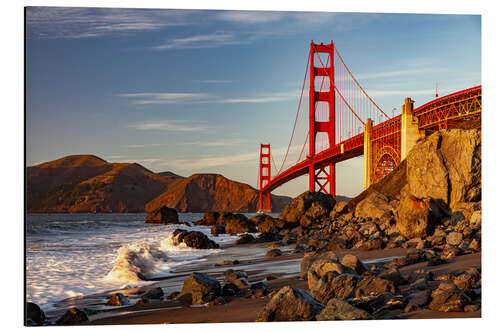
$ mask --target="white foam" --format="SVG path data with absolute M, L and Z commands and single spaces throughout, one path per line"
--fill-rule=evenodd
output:
M 222 252 L 222 249 L 201 250 L 189 248 L 185 244 L 173 245 L 171 238 L 173 231 L 178 228 L 201 231 L 219 244 L 221 239 L 210 235 L 210 227 L 164 226 L 145 226 L 143 221 L 139 221 L 136 227 L 123 228 L 114 228 L 106 234 L 91 232 L 65 233 L 45 238 L 37 236 L 36 244 L 27 242 L 27 265 L 26 269 L 27 299 L 36 303 L 45 308 L 50 308 L 51 304 L 66 298 L 118 289 L 128 286 L 139 286 L 153 283 L 140 278 L 150 279 L 169 276 L 174 268 L 190 263 L 204 261 L 206 256 Z M 224 242 L 234 241 L 238 236 L 229 236 Z

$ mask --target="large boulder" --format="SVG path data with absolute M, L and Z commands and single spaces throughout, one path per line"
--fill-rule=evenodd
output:
M 434 133 L 421 142 L 414 146 L 407 156 L 407 177 L 410 194 L 418 198 L 429 197 L 442 200 L 453 209 L 459 202 L 475 202 L 481 200 L 481 129 L 453 129 Z
M 254 233 L 257 232 L 257 227 L 256 229 L 255 223 L 249 220 L 242 214 L 235 214 L 227 213 L 220 216 L 217 223 L 224 224 L 225 226 L 225 230 L 226 234 L 250 233 Z
M 175 224 L 179 223 L 178 214 L 176 210 L 163 205 L 163 206 L 157 208 L 149 213 L 148 214 L 145 220 L 146 223 L 169 224 L 170 223 Z
M 329 320 L 363 320 L 374 319 L 370 314 L 363 310 L 355 307 L 347 302 L 333 298 L 329 301 L 324 309 L 316 316 L 316 320 L 320 321 Z
M 194 222 L 195 225 L 199 225 L 210 226 L 216 225 L 220 214 L 217 212 L 205 212 L 203 217 L 201 220 Z
M 434 199 L 429 197 L 421 199 L 415 197 L 411 195 L 403 195 L 396 212 L 396 227 L 400 234 L 409 239 L 415 238 L 417 237 L 424 238 L 433 234 L 435 228 L 441 221 L 444 216 L 447 216 L 447 212 L 441 203 Z
M 111 296 L 106 304 L 108 305 L 115 306 L 120 306 L 127 305 L 129 302 L 129 298 L 120 293 L 116 293 Z
M 374 276 L 367 276 L 357 284 L 357 288 L 355 292 L 355 297 L 360 298 L 358 297 L 373 295 L 380 295 L 384 293 L 389 292 L 395 294 L 397 289 L 393 281 L 388 280 Z
M 180 294 L 179 294 L 178 298 L 190 298 L 192 304 L 204 304 L 209 302 L 217 298 L 221 293 L 221 286 L 219 282 L 214 278 L 206 274 L 201 273 L 193 272 L 188 279 L 184 280 L 183 287 Z
M 367 270 L 363 263 L 361 262 L 357 256 L 350 254 L 345 254 L 341 261 L 341 264 L 345 266 L 350 268 L 360 275 Z
M 197 231 L 189 231 L 182 229 L 175 229 L 172 235 L 173 244 L 177 245 L 183 242 L 186 246 L 198 249 L 208 249 L 219 248 L 219 245 L 210 239 L 204 233 Z
M 337 261 L 340 259 L 338 257 L 334 252 L 330 251 L 326 251 L 328 252 L 315 253 L 317 252 L 312 252 L 305 254 L 301 262 L 300 269 L 300 278 L 305 279 L 307 279 L 307 277 L 309 270 L 311 266 L 314 262 L 315 261 L 319 259 L 329 259 Z
M 278 232 L 288 227 L 287 223 L 285 221 L 278 218 L 274 218 L 270 216 L 263 214 L 259 216 L 264 216 L 264 218 L 259 219 L 258 222 L 257 228 L 259 233 L 266 232 Z M 254 218 L 249 219 L 254 221 Z
M 339 275 L 335 271 L 330 271 L 325 274 L 317 281 L 310 279 L 308 281 L 310 293 L 316 299 L 325 304 L 332 298 L 343 300 L 354 296 L 354 292 L 359 278 L 351 274 L 343 274 Z
M 258 322 L 283 321 L 309 321 L 314 320 L 316 315 L 320 313 L 325 305 L 315 299 L 305 291 L 291 286 L 285 286 L 278 291 L 258 314 L 255 321 Z
M 88 322 L 88 318 L 86 314 L 82 311 L 77 308 L 74 307 L 68 310 L 67 310 L 65 314 L 59 318 L 56 322 L 57 325 L 76 325 Z
M 26 321 L 27 325 L 31 326 L 42 325 L 45 321 L 46 317 L 43 311 L 37 304 L 31 302 L 27 302 L 26 307 Z
M 293 225 L 309 226 L 319 219 L 326 217 L 328 217 L 335 204 L 335 199 L 331 195 L 320 192 L 307 191 L 303 193 L 296 198 L 288 205 L 283 210 L 278 218 L 288 222 Z
M 355 210 L 355 216 L 365 218 L 371 217 L 372 218 L 380 218 L 386 214 L 389 214 L 395 210 L 396 206 L 396 201 L 392 200 L 385 195 L 377 191 L 373 191 L 357 204 Z
M 432 292 L 431 297 L 431 301 L 429 304 L 429 309 L 444 312 L 462 312 L 465 306 L 471 303 L 470 298 L 461 291 L 455 284 L 447 282 L 443 282 Z

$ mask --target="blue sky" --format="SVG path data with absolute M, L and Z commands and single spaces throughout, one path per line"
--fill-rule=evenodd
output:
M 333 40 L 350 69 L 367 92 L 387 114 L 395 108 L 399 111 L 405 97 L 413 97 L 417 106 L 433 99 L 436 82 L 441 95 L 481 84 L 481 18 L 477 15 L 431 15 L 271 12 L 155 10 L 29 7 L 27 11 L 27 36 L 26 129 L 27 164 L 32 165 L 72 154 L 94 154 L 112 162 L 135 161 L 154 171 L 172 171 L 185 176 L 198 172 L 215 172 L 256 187 L 259 143 L 270 143 L 278 162 L 288 143 L 296 111 L 310 43 Z M 337 165 L 337 194 L 353 196 L 362 190 L 362 158 L 357 158 Z M 306 179 L 299 179 L 276 190 L 277 194 L 297 195 L 307 189 Z

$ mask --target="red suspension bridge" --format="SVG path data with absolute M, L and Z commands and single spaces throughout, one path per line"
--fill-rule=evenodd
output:
M 364 155 L 364 188 L 381 179 L 395 168 L 406 156 L 417 140 L 439 129 L 451 128 L 465 121 L 481 119 L 481 85 L 432 100 L 414 110 L 411 98 L 405 99 L 401 115 L 390 118 L 373 100 L 360 85 L 347 66 L 332 42 L 328 44 L 315 44 L 311 41 L 310 50 L 291 137 L 281 165 L 277 168 L 269 144 L 260 144 L 259 179 L 259 211 L 271 211 L 271 192 L 278 187 L 305 174 L 309 174 L 309 190 L 313 191 L 317 190 L 335 196 L 335 164 L 359 156 Z M 304 95 L 305 83 L 309 83 L 309 93 Z

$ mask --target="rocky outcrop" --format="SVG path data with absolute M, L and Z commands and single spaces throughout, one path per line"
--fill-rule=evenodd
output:
M 68 310 L 67 310 L 65 314 L 59 318 L 56 322 L 57 325 L 61 325 L 65 326 L 70 325 L 78 325 L 83 323 L 88 322 L 88 318 L 86 314 L 82 311 L 77 308 L 72 308 Z
M 440 199 L 453 210 L 459 202 L 478 202 L 481 198 L 481 129 L 463 130 L 459 128 L 434 133 L 418 144 L 409 152 L 407 159 L 407 179 L 410 194 L 418 198 L 431 197 L 435 199 Z
M 362 200 L 358 203 L 355 209 L 355 216 L 364 218 L 368 217 L 375 218 L 381 218 L 385 214 L 392 214 L 395 209 L 397 205 L 397 201 L 391 199 L 385 195 L 379 192 L 374 191 L 370 193 Z
M 454 284 L 445 282 L 440 284 L 438 288 L 433 291 L 431 295 L 431 301 L 429 304 L 429 308 L 433 310 L 444 312 L 459 312 L 463 311 L 465 306 L 471 303 L 471 299 L 467 296 L 456 286 Z
M 106 304 L 108 305 L 115 306 L 121 306 L 126 305 L 129 303 L 129 299 L 127 297 L 120 293 L 116 293 L 111 296 Z
M 167 224 L 172 223 L 170 224 L 175 224 L 179 222 L 177 210 L 170 208 L 166 206 L 162 206 L 158 208 L 149 213 L 148 214 L 145 220 L 146 223 Z
M 26 324 L 29 326 L 38 326 L 43 325 L 46 319 L 46 318 L 45 314 L 37 304 L 31 302 L 27 302 L 26 307 Z
M 283 321 L 307 321 L 314 320 L 317 314 L 318 314 L 324 309 L 324 304 L 316 300 L 304 290 L 289 286 L 285 286 L 279 290 L 259 313 L 255 321 L 260 322 Z
M 214 278 L 206 274 L 194 272 L 190 276 L 189 278 L 185 280 L 181 292 L 177 298 L 181 298 L 187 300 L 192 304 L 204 304 L 209 302 L 217 298 L 221 293 L 221 287 L 219 282 Z
M 198 249 L 208 249 L 219 248 L 219 245 L 210 239 L 204 233 L 197 231 L 189 231 L 182 229 L 175 229 L 172 235 L 173 244 L 177 245 L 183 242 L 186 246 Z
M 325 308 L 316 316 L 316 320 L 320 321 L 329 320 L 368 320 L 373 318 L 370 314 L 363 310 L 355 307 L 344 301 L 336 299 L 331 299 L 327 304 Z
M 305 279 L 307 279 L 308 273 L 313 263 L 317 260 L 323 260 L 321 259 L 327 260 L 338 261 L 339 259 L 337 255 L 334 252 L 330 251 L 325 251 L 327 252 L 317 253 L 313 252 L 307 253 L 304 256 L 301 262 L 300 269 L 300 278 Z
M 445 207 L 436 200 L 428 197 L 423 199 L 419 199 L 411 195 L 405 195 L 401 200 L 397 208 L 396 217 L 396 224 L 398 232 L 407 238 L 424 237 L 431 235 L 436 227 L 447 214 Z
M 314 298 L 325 304 L 332 298 L 343 300 L 353 297 L 359 277 L 351 274 L 342 274 L 340 275 L 336 272 L 332 271 L 328 271 L 317 280 L 313 279 L 308 279 L 310 293 Z
M 279 217 L 279 219 L 286 221 L 291 224 L 295 225 L 299 225 L 306 227 L 310 226 L 314 223 L 323 218 L 327 218 L 329 215 L 335 204 L 335 199 L 330 195 L 318 192 L 307 191 L 297 197 L 288 205 L 283 209 Z

